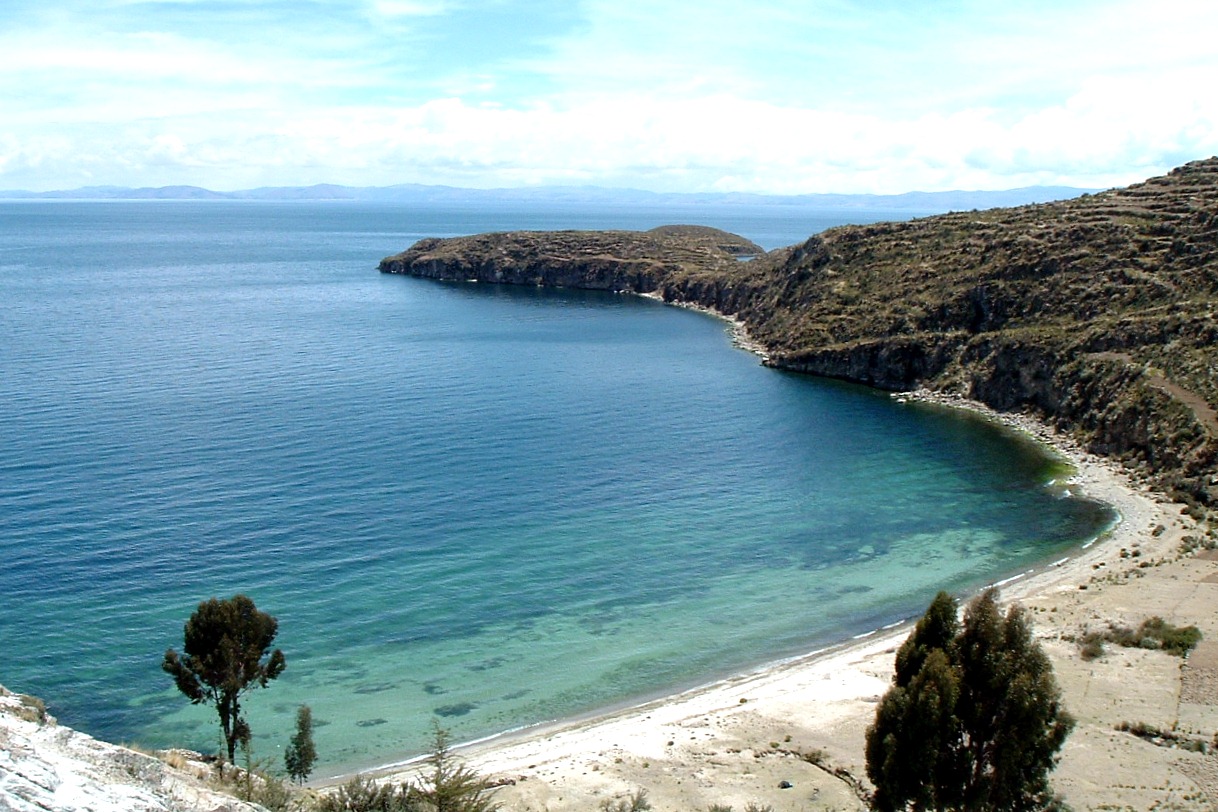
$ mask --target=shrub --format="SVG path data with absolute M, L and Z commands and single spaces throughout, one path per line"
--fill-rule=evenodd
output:
M 802 754 L 801 757 L 804 761 L 815 766 L 824 767 L 828 760 L 828 753 L 823 749 L 819 748 L 815 748 Z
M 1195 647 L 1202 637 L 1200 630 L 1195 626 L 1177 627 L 1156 616 L 1143 622 L 1139 631 L 1145 636 L 1158 642 L 1158 647 L 1167 652 L 1179 656 L 1184 656 Z
M 240 800 L 254 803 L 272 812 L 283 812 L 300 809 L 304 806 L 303 798 L 293 791 L 284 781 L 269 774 L 266 762 L 252 759 L 248 746 L 244 746 L 247 763 L 244 769 L 231 764 L 227 767 L 223 761 L 217 761 L 215 771 L 212 775 L 212 784 L 221 791 L 234 796 Z
M 431 773 L 427 781 L 417 783 L 413 789 L 414 796 L 436 812 L 496 812 L 500 806 L 491 799 L 494 790 L 487 780 L 468 767 L 458 762 L 451 752 L 449 733 L 437 723 L 433 723 L 433 750 L 427 761 L 431 768 Z M 632 809 L 627 812 L 639 812 Z
M 1203 740 L 1191 738 L 1173 731 L 1165 730 L 1143 722 L 1122 722 L 1115 726 L 1116 731 L 1126 732 L 1160 746 L 1176 748 L 1198 753 L 1205 754 L 1209 752 L 1211 744 Z M 1218 734 L 1216 734 L 1215 740 L 1218 741 Z
M 496 812 L 500 806 L 491 800 L 493 789 L 487 780 L 456 760 L 451 751 L 448 731 L 433 723 L 434 740 L 432 752 L 425 761 L 432 769 L 425 779 L 410 783 L 380 785 L 366 776 L 356 776 L 334 793 L 321 797 L 316 807 L 316 812 Z M 620 812 L 639 812 L 646 807 L 624 809 Z
M 1137 647 L 1153 650 L 1162 650 L 1174 655 L 1184 657 L 1203 638 L 1200 630 L 1194 625 L 1178 627 L 1164 620 L 1160 617 L 1155 616 L 1146 620 L 1135 630 L 1125 626 L 1112 625 L 1103 637 L 1107 640 L 1123 647 Z
M 48 715 L 45 704 L 41 698 L 22 694 L 18 696 L 20 704 L 14 711 L 15 715 L 24 720 L 42 725 L 48 721 Z
M 319 797 L 316 807 L 317 812 L 419 812 L 419 805 L 411 788 L 406 783 L 396 786 L 389 784 L 379 785 L 369 777 L 357 776 L 341 786 L 335 793 Z
M 651 803 L 647 798 L 647 791 L 641 788 L 627 796 L 603 800 L 600 805 L 601 812 L 645 812 L 652 809 Z M 731 809 L 730 805 L 727 809 Z
M 1102 634 L 1095 632 L 1089 632 L 1080 640 L 1080 655 L 1084 661 L 1091 661 L 1103 656 L 1104 652 L 1103 642 L 1104 638 Z

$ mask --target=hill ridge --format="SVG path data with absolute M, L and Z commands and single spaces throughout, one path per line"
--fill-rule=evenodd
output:
M 908 221 L 838 227 L 746 262 L 723 247 L 734 244 L 730 236 L 674 235 L 661 239 L 653 232 L 523 232 L 421 241 L 404 253 L 382 260 L 381 271 L 437 278 L 625 290 L 705 307 L 740 320 L 772 366 L 894 390 L 929 389 L 971 398 L 1001 411 L 1028 411 L 1075 436 L 1088 450 L 1120 460 L 1161 490 L 1192 503 L 1218 507 L 1214 413 L 1218 400 L 1218 375 L 1213 348 L 1218 342 L 1218 157 L 1193 162 L 1139 184 L 1064 201 L 939 215 Z

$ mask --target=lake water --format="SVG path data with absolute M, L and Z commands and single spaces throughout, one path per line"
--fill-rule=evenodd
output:
M 728 227 L 772 249 L 840 222 L 885 219 L 885 211 L 818 215 L 783 207 L 488 209 L 417 210 L 399 205 L 219 202 L 0 202 L 0 683 L 44 698 L 61 720 L 109 740 L 216 750 L 219 735 L 214 710 L 187 705 L 158 666 L 166 647 L 181 648 L 182 625 L 200 599 L 243 592 L 278 618 L 288 667 L 281 679 L 248 699 L 255 755 L 279 763 L 299 702 L 313 706 L 321 775 L 395 760 L 423 750 L 433 717 L 464 740 L 664 694 L 810 650 L 918 613 L 939 588 L 965 591 L 1083 544 L 1112 520 L 1108 510 L 1048 486 L 1058 469 L 1030 444 L 967 416 L 895 402 L 881 393 L 764 369 L 711 317 L 629 296 L 429 282 L 379 274 L 375 263 L 419 238 L 513 228 L 646 228 L 673 221 Z

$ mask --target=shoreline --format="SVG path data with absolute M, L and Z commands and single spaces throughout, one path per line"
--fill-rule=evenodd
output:
M 645 789 L 655 810 L 695 810 L 718 804 L 743 809 L 752 803 L 779 812 L 813 809 L 867 809 L 863 744 L 877 702 L 890 685 L 895 651 L 913 626 L 909 619 L 813 652 L 672 695 L 579 718 L 553 721 L 455 747 L 464 762 L 498 786 L 497 797 L 507 808 L 553 812 L 595 808 Z M 1121 702 L 1126 693 L 1147 693 L 1142 683 L 1153 686 L 1156 699 L 1140 702 L 1152 719 L 1179 718 L 1181 669 L 1175 657 L 1138 650 L 1111 652 L 1095 663 L 1082 662 L 1076 640 L 1110 613 L 1136 624 L 1146 596 L 1117 592 L 1117 586 L 1143 590 L 1146 563 L 1189 571 L 1193 558 L 1177 554 L 1184 538 L 1199 530 L 1179 505 L 1143 488 L 1116 462 L 1086 452 L 1075 441 L 1029 415 L 1001 413 L 959 396 L 923 390 L 890 394 L 894 399 L 969 412 L 1028 438 L 1071 467 L 1070 495 L 1102 502 L 1118 513 L 1113 527 L 1054 561 L 1000 580 L 1001 604 L 1017 603 L 1028 609 L 1036 637 L 1052 659 L 1066 705 L 1079 720 L 1051 780 L 1075 809 L 1148 808 L 1170 802 L 1174 808 L 1204 810 L 1218 807 L 1218 764 L 1196 764 L 1204 756 L 1179 754 L 1112 729 L 1128 716 Z M 671 301 L 728 323 L 733 344 L 767 360 L 764 348 L 750 338 L 744 322 L 706 307 Z M 419 775 L 421 757 L 368 772 L 380 780 L 409 781 Z M 1165 572 L 1158 585 L 1166 591 L 1193 583 L 1179 572 Z M 1160 614 L 1182 625 L 1199 619 L 1179 616 L 1184 600 Z M 1218 704 L 1196 714 L 1218 729 Z M 1217 618 L 1203 632 L 1218 641 Z M 1214 556 L 1212 579 L 1218 585 L 1218 556 Z M 1218 667 L 1211 687 L 1218 703 Z M 1115 607 L 1106 604 L 1109 591 L 1119 599 Z
M 909 619 L 823 649 L 675 694 L 581 718 L 558 720 L 457 746 L 456 751 L 471 767 L 500 785 L 501 800 L 511 809 L 586 809 L 646 788 L 656 809 L 705 809 L 709 804 L 770 805 L 774 810 L 820 808 L 863 809 L 863 735 L 891 678 L 893 654 L 913 626 Z M 1074 441 L 1028 415 L 1004 414 L 963 398 L 926 391 L 892 395 L 913 402 L 967 411 L 1030 438 L 1073 469 L 1067 481 L 1072 496 L 1100 501 L 1118 513 L 1114 525 L 1095 539 L 1052 561 L 999 581 L 1002 605 L 1018 603 L 1029 609 L 1036 635 L 1054 660 L 1068 708 L 1072 703 L 1061 661 L 1077 655 L 1075 624 L 1098 613 L 1085 608 L 1097 579 L 1109 579 L 1121 569 L 1139 568 L 1154 557 L 1166 562 L 1196 524 L 1182 515 L 1181 507 L 1136 485 L 1117 463 L 1083 451 Z M 421 758 L 373 769 L 368 775 L 397 782 L 415 777 Z M 739 345 L 748 348 L 747 333 L 738 321 L 726 318 Z M 1068 782 L 1086 784 L 1095 767 L 1072 769 Z M 1119 798 L 1154 796 L 1152 789 L 1117 791 Z M 1213 798 L 1194 786 L 1201 810 Z M 1072 744 L 1068 741 L 1060 774 L 1069 763 Z M 1076 809 L 1092 808 L 1069 796 Z
M 638 699 L 629 699 L 569 717 L 547 720 L 453 744 L 453 749 L 468 758 L 538 737 L 549 737 L 567 731 L 652 711 L 655 707 L 694 698 L 702 694 L 731 689 L 740 684 L 764 679 L 782 671 L 812 666 L 835 656 L 852 657 L 856 648 L 864 650 L 881 643 L 892 648 L 898 646 L 920 615 L 914 615 L 852 635 L 807 652 L 783 657 L 701 683 Z M 1079 478 L 1073 456 L 1085 454 L 1074 445 L 1067 454 L 1062 443 L 1052 443 L 1044 438 L 1050 430 L 1030 419 L 998 413 L 983 404 L 924 390 L 909 393 L 892 393 L 893 398 L 963 411 L 1001 425 L 1001 429 L 1018 432 L 1033 441 L 1051 456 L 1059 458 L 1072 469 L 1071 482 Z M 995 586 L 1005 596 L 1008 587 L 1044 577 L 1075 559 L 1110 536 L 1123 522 L 1123 513 L 1107 500 L 1098 500 L 1116 510 L 1114 522 L 1092 539 L 1066 551 L 1066 556 L 1050 561 L 1049 557 L 1024 569 L 1002 576 L 958 597 L 962 603 Z M 320 786 L 336 785 L 357 775 L 388 776 L 411 771 L 429 756 L 422 754 L 356 771 L 347 771 L 315 781 Z M 702 306 L 679 304 L 684 307 L 729 322 L 734 345 L 758 355 L 751 347 L 760 346 L 749 340 L 743 323 Z M 1084 494 L 1070 494 L 1074 497 L 1091 498 Z
M 763 363 L 770 361 L 770 355 L 764 345 L 752 338 L 749 334 L 747 326 L 742 320 L 734 316 L 726 314 L 709 307 L 691 302 L 679 301 L 665 301 L 660 293 L 651 292 L 647 293 L 630 293 L 666 305 L 702 313 L 724 322 L 728 325 L 732 345 L 748 352 L 760 358 Z

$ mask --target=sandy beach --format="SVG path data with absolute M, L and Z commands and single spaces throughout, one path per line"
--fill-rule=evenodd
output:
M 1114 464 L 1084 452 L 1067 439 L 1029 418 L 995 414 L 977 404 L 923 393 L 916 398 L 981 412 L 1046 444 L 1076 469 L 1070 487 L 1116 508 L 1122 520 L 1107 536 L 1061 560 L 1001 586 L 1003 603 L 1018 602 L 1031 613 L 1036 634 L 1051 657 L 1067 708 L 1078 719 L 1052 782 L 1075 810 L 1124 809 L 1212 810 L 1218 808 L 1218 757 L 1178 746 L 1190 740 L 1213 743 L 1218 724 L 1218 556 L 1214 552 L 1180 553 L 1187 537 L 1204 535 L 1179 505 L 1141 488 Z M 783 810 L 865 810 L 864 733 L 890 680 L 894 651 L 911 627 L 905 624 L 817 654 L 599 718 L 554 725 L 460 749 L 470 766 L 502 783 L 497 797 L 507 808 L 521 810 L 588 810 L 643 789 L 655 810 L 705 810 L 714 803 L 742 810 L 751 804 Z M 1107 645 L 1104 656 L 1085 662 L 1077 640 L 1088 630 L 1104 630 L 1111 622 L 1135 627 L 1154 614 L 1179 625 L 1197 625 L 1206 636 L 1187 661 L 1163 652 Z M 1156 741 L 1115 729 L 1122 723 L 1142 723 L 1179 737 Z M 378 779 L 404 780 L 414 773 L 409 767 L 378 772 Z

